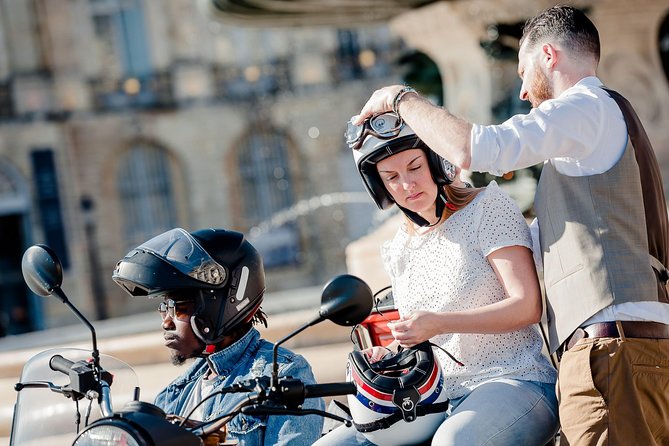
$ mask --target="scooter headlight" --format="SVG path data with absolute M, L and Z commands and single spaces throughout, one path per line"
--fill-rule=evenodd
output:
M 73 444 L 73 446 L 141 446 L 147 443 L 141 440 L 140 434 L 131 426 L 126 423 L 120 422 L 121 423 L 103 424 L 92 426 L 80 434 Z
M 124 410 L 109 417 L 100 419 L 91 424 L 77 437 L 72 446 L 149 446 L 162 445 L 197 446 L 203 445 L 200 438 L 184 428 L 170 422 L 166 419 L 165 414 L 160 408 L 148 403 L 137 401 L 133 401 L 125 405 Z

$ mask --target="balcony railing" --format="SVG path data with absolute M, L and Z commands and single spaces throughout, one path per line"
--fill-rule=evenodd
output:
M 246 66 L 228 65 L 217 65 L 203 66 L 210 74 L 213 88 L 209 96 L 200 98 L 207 102 L 238 102 L 251 101 L 260 97 L 271 97 L 283 93 L 303 92 L 313 88 L 327 88 L 350 80 L 371 79 L 390 75 L 401 50 L 400 45 L 394 44 L 353 51 L 334 51 L 322 59 L 326 65 L 322 78 L 310 79 L 308 85 L 304 84 L 303 76 L 295 72 L 299 65 L 290 57 L 275 59 L 269 62 Z M 171 109 L 188 106 L 190 102 L 177 99 L 175 92 L 175 71 L 167 70 L 142 76 L 118 78 L 97 77 L 88 80 L 91 96 L 91 109 L 95 112 L 110 112 L 129 109 Z M 0 121 L 44 119 L 67 119 L 74 110 L 45 109 L 24 114 L 18 113 L 13 95 L 12 79 L 0 83 Z
M 120 109 L 133 108 L 153 109 L 172 108 L 176 106 L 173 93 L 172 76 L 170 72 L 161 72 L 139 77 L 129 77 L 122 79 L 110 79 L 98 78 L 90 81 L 94 111 L 108 111 Z
M 289 59 L 278 59 L 267 63 L 244 67 L 234 66 L 212 66 L 212 72 L 215 98 L 221 100 L 242 101 L 256 97 L 273 96 L 282 91 L 291 91 L 293 87 L 291 76 Z

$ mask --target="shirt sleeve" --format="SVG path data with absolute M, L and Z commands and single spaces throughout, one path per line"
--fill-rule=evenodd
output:
M 606 111 L 602 102 L 584 93 L 576 93 L 546 101 L 526 115 L 516 115 L 499 125 L 473 125 L 470 136 L 471 148 L 471 170 L 491 173 L 499 176 L 507 172 L 532 166 L 550 159 L 563 158 L 577 162 L 590 156 L 598 145 L 602 131 L 606 128 L 604 124 Z
M 511 246 L 524 246 L 532 251 L 532 242 L 529 228 L 516 203 L 492 181 L 487 187 L 477 207 L 478 219 L 478 239 L 481 252 L 485 257 L 499 249 Z

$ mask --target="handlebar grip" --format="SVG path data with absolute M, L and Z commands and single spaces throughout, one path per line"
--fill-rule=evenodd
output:
M 62 373 L 68 375 L 74 362 L 69 360 L 65 358 L 60 355 L 55 355 L 50 358 L 49 365 L 52 370 L 61 372 Z
M 311 398 L 335 396 L 351 394 L 356 394 L 357 390 L 353 382 L 341 382 L 339 383 L 333 383 L 309 385 L 305 385 L 305 398 Z

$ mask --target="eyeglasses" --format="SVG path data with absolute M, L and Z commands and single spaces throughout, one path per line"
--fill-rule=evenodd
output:
M 361 125 L 353 125 L 350 120 L 347 124 L 345 135 L 347 145 L 353 150 L 358 150 L 362 145 L 366 137 L 371 135 L 381 139 L 389 139 L 398 136 L 404 125 L 403 120 L 397 115 L 393 113 L 384 113 L 373 116 Z
M 193 308 L 193 302 L 188 301 L 182 302 L 176 302 L 171 299 L 167 299 L 159 304 L 158 310 L 160 314 L 162 319 L 164 320 L 167 314 L 173 320 L 187 321 L 190 317 L 192 313 Z

